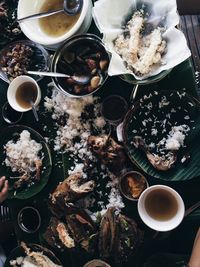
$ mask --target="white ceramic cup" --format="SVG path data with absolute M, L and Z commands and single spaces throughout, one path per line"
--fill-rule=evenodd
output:
M 21 106 L 20 105 L 17 101 L 16 98 L 16 92 L 20 85 L 26 82 L 30 82 L 34 84 L 36 86 L 37 90 L 37 97 L 34 103 L 35 107 L 36 105 L 37 107 L 40 102 L 41 98 L 41 91 L 39 86 L 37 82 L 32 78 L 28 76 L 24 75 L 20 76 L 19 76 L 14 79 L 13 79 L 8 88 L 7 93 L 7 98 L 10 105 L 13 109 L 20 112 L 24 112 L 28 111 L 32 109 L 31 106 L 29 108 L 25 108 Z
M 173 189 L 170 187 L 162 185 L 155 185 L 150 187 L 143 191 L 143 192 L 140 196 L 138 202 L 138 210 L 140 217 L 145 224 L 152 229 L 162 232 L 173 230 L 175 228 L 181 223 L 184 217 L 185 212 L 185 208 L 183 200 L 179 194 Z M 145 202 L 148 195 L 153 191 L 157 190 L 160 189 L 165 190 L 174 196 L 177 202 L 177 211 L 173 217 L 168 220 L 163 221 L 152 218 L 147 211 L 145 206 Z

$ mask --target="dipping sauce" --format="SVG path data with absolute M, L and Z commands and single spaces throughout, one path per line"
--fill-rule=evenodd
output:
M 3 105 L 2 110 L 2 114 L 3 118 L 7 123 L 12 124 L 19 122 L 23 115 L 23 113 L 21 112 L 19 112 L 15 110 L 10 106 L 8 102 L 7 102 Z
M 32 207 L 24 207 L 19 213 L 18 217 L 18 221 L 20 228 L 24 231 L 29 233 L 33 233 L 37 231 L 40 225 L 41 219 L 39 212 L 34 208 Z
M 72 28 L 78 20 L 80 16 L 80 13 L 73 16 L 71 16 L 67 15 L 63 10 L 63 12 L 53 15 L 39 19 L 39 24 L 41 28 L 47 35 L 56 37 L 61 36 Z M 46 0 L 42 6 L 40 10 L 40 12 L 44 12 L 54 10 L 62 9 L 63 7 L 63 0 Z
M 178 210 L 178 204 L 176 199 L 173 195 L 173 194 L 163 189 L 157 189 L 152 191 L 150 191 L 145 200 L 145 208 L 147 212 L 153 219 L 161 221 L 166 221 L 172 219 L 176 214 Z
M 111 95 L 103 101 L 102 106 L 102 114 L 106 120 L 110 121 L 111 122 L 120 122 L 124 117 L 128 107 L 126 100 L 122 97 L 118 95 Z
M 30 82 L 24 82 L 17 88 L 16 93 L 16 100 L 19 105 L 23 108 L 29 108 L 31 107 L 30 102 L 32 101 L 34 104 L 37 98 L 38 92 L 37 87 L 34 83 Z

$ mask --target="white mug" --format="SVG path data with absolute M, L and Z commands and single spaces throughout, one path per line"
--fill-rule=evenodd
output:
M 21 75 L 12 80 L 12 81 L 9 86 L 7 92 L 7 98 L 10 105 L 13 109 L 19 112 L 24 112 L 28 111 L 32 109 L 31 106 L 27 108 L 22 107 L 17 101 L 16 98 L 16 92 L 20 85 L 26 82 L 30 82 L 34 84 L 36 86 L 37 90 L 37 97 L 34 103 L 34 106 L 36 106 L 40 103 L 41 97 L 41 91 L 39 86 L 35 80 L 31 77 L 25 75 Z
M 152 229 L 162 232 L 173 230 L 175 228 L 181 223 L 184 217 L 185 212 L 185 208 L 183 200 L 179 194 L 173 189 L 170 187 L 162 185 L 153 185 L 155 186 L 151 186 L 145 190 L 143 192 L 140 196 L 138 202 L 138 210 L 140 217 L 145 224 Z M 150 196 L 152 199 L 153 193 L 155 199 L 155 194 L 156 190 L 158 195 L 160 191 L 160 195 L 165 194 L 165 197 L 169 196 L 169 201 L 173 201 L 174 205 L 173 205 L 171 213 L 172 213 L 168 219 L 166 213 L 165 217 L 167 217 L 162 219 L 159 218 L 159 213 L 157 219 L 150 211 L 150 209 L 154 209 L 152 207 L 148 208 L 148 204 L 149 206 L 151 202 Z M 159 203 L 158 205 L 163 205 L 163 203 Z

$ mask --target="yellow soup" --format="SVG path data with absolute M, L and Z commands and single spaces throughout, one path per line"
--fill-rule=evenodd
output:
M 71 29 L 77 21 L 80 15 L 80 13 L 71 17 L 63 12 L 60 13 L 43 18 L 39 19 L 39 23 L 42 30 L 47 34 L 51 36 L 57 36 L 57 37 L 62 35 Z M 44 12 L 53 10 L 62 9 L 63 7 L 63 0 L 46 0 L 42 6 L 40 12 Z

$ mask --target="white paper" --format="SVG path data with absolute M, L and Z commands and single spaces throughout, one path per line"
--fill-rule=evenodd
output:
M 187 59 L 192 55 L 187 45 L 186 38 L 182 32 L 175 27 L 179 24 L 179 18 L 177 10 L 176 0 L 143 0 L 139 1 L 133 0 L 100 0 L 95 3 L 93 10 L 93 17 L 98 28 L 103 35 L 103 41 L 106 48 L 112 55 L 109 67 L 108 74 L 111 76 L 125 74 L 132 74 L 136 79 L 141 80 L 148 78 L 148 77 L 156 75 L 165 70 L 171 69 Z M 126 68 L 122 59 L 115 51 L 113 42 L 122 31 L 122 25 L 127 18 L 127 16 L 133 14 L 137 10 L 136 5 L 140 4 L 140 6 L 144 5 L 144 8 L 148 7 L 148 12 L 150 16 L 147 18 L 147 22 L 149 22 L 156 27 L 161 24 L 164 24 L 164 29 L 163 37 L 167 44 L 166 53 L 162 57 L 162 65 L 156 65 L 152 68 L 151 72 L 146 75 L 138 76 Z

